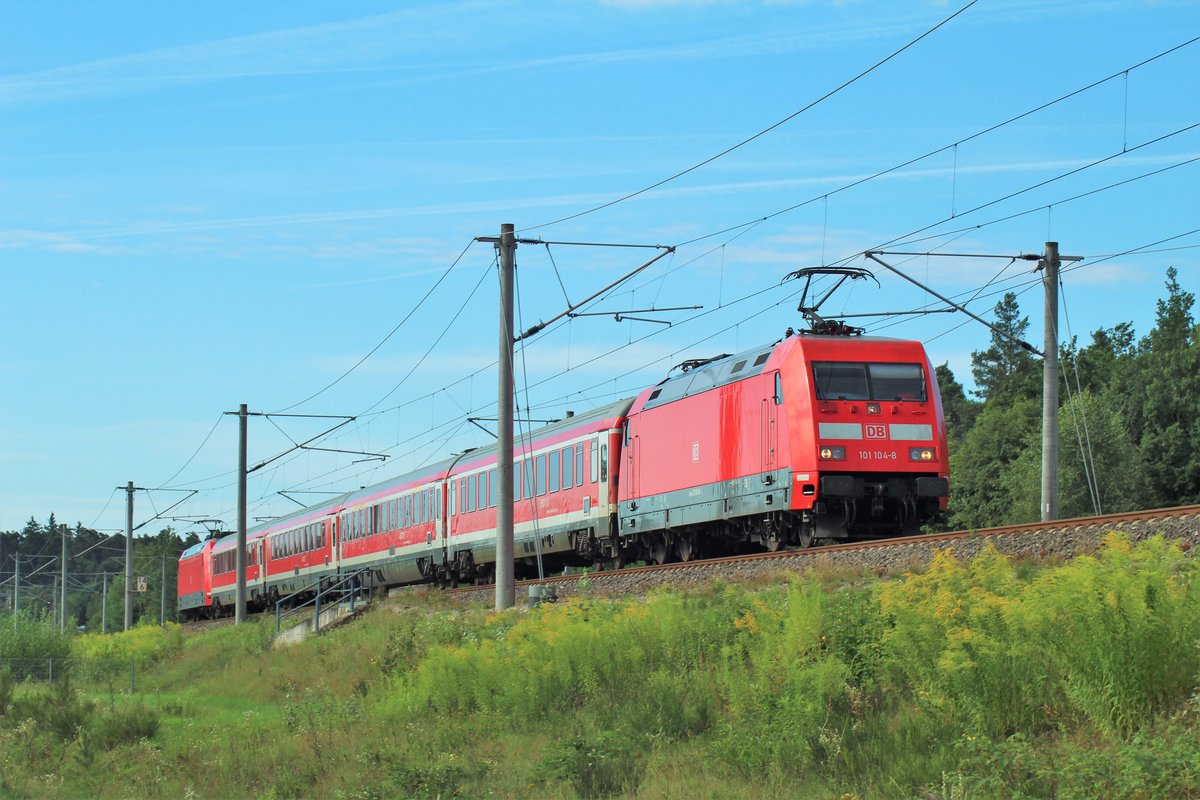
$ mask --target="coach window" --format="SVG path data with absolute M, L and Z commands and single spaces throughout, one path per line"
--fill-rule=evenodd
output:
M 528 499 L 534 497 L 534 459 L 528 458 L 523 461 L 524 466 L 523 499 Z
M 562 487 L 564 490 L 572 487 L 574 483 L 573 460 L 573 448 L 569 446 L 562 449 Z
M 497 471 L 493 469 L 488 472 L 489 492 L 489 507 L 496 507 L 497 503 L 498 486 L 497 477 Z
M 420 498 L 420 520 L 422 524 L 427 523 L 430 519 L 430 505 L 429 490 L 422 490 L 419 496 Z
M 607 460 L 608 452 L 607 444 L 602 444 L 600 448 L 600 480 L 605 481 L 608 479 L 608 467 Z
M 560 482 L 560 452 L 556 450 L 549 453 L 549 492 L 555 492 L 559 490 Z
M 439 484 L 433 491 L 435 510 L 435 519 L 442 519 L 442 510 L 441 487 Z
M 584 486 L 584 443 L 578 443 L 575 447 L 576 464 L 575 469 L 576 486 Z
M 591 469 L 590 474 L 592 483 L 598 482 L 599 472 L 599 445 L 597 439 L 593 439 L 590 443 Z
M 470 475 L 467 479 L 467 511 L 471 512 L 475 511 L 476 505 L 477 475 Z
M 538 497 L 546 494 L 546 455 L 541 455 L 536 457 L 535 462 L 535 493 Z

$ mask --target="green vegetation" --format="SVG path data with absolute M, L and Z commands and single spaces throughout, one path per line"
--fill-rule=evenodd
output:
M 1193 316 L 1195 296 L 1180 286 L 1175 268 L 1167 271 L 1167 298 L 1158 302 L 1155 328 L 1139 341 L 1128 322 L 1093 332 L 1091 343 L 1081 348 L 1073 338 L 1061 347 L 1061 371 L 1071 393 L 1060 386 L 1059 499 L 1062 518 L 1095 514 L 1081 452 L 1089 452 L 1104 513 L 1200 503 L 1200 420 L 1195 399 L 1200 396 L 1200 329 Z M 993 334 L 991 346 L 971 357 L 977 399 L 970 399 L 947 365 L 936 368 L 946 420 L 951 458 L 951 493 L 946 528 L 963 529 L 1033 521 L 1039 518 L 1041 407 L 1041 362 L 1006 335 Z M 1022 317 L 1014 294 L 1008 293 L 995 307 L 996 326 L 1018 340 L 1027 338 L 1028 318 Z
M 253 623 L 184 637 L 177 629 L 144 628 L 113 637 L 72 637 L 72 650 L 150 659 L 135 698 L 80 674 L 46 688 L 0 677 L 0 797 L 68 797 L 449 798 L 453 797 L 826 798 L 1150 798 L 1200 795 L 1200 588 L 1200 565 L 1179 548 L 1157 538 L 1136 544 L 1112 535 L 1099 553 L 1057 566 L 1016 562 L 988 547 L 969 563 L 943 551 L 925 571 L 894 578 L 824 571 L 747 588 L 717 584 L 699 593 L 660 592 L 638 601 L 582 599 L 502 615 L 460 607 L 452 597 L 430 594 L 415 606 L 379 606 L 358 622 L 280 651 L 271 648 L 271 626 Z
M 82 627 L 90 631 L 117 631 L 123 628 L 124 604 L 125 536 L 100 533 L 79 523 L 71 526 L 58 522 L 52 512 L 44 524 L 31 517 L 21 531 L 0 532 L 0 605 L 11 610 L 15 575 L 14 558 L 20 558 L 19 604 L 21 608 L 49 614 L 57 610 L 59 595 L 55 590 L 60 567 L 56 559 L 61 550 L 64 534 L 69 540 L 67 623 L 71 629 Z M 194 532 L 183 538 L 167 527 L 155 534 L 134 538 L 134 575 L 145 579 L 146 591 L 133 593 L 133 621 L 159 623 L 163 597 L 163 573 L 165 564 L 167 620 L 175 620 L 178 557 L 185 548 L 201 540 Z

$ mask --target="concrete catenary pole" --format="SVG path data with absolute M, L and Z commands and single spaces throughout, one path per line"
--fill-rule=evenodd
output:
M 236 553 L 235 559 L 236 579 L 236 591 L 235 624 L 243 624 L 246 616 L 246 546 L 247 528 L 247 441 L 248 413 L 247 404 L 242 403 L 239 408 L 239 457 L 238 480 L 238 511 Z
M 514 572 L 513 491 L 513 347 L 514 343 L 513 312 L 514 252 L 516 248 L 514 224 L 501 225 L 501 233 L 497 248 L 499 252 L 500 285 L 499 341 L 497 478 L 499 482 L 497 510 L 497 535 L 495 601 L 496 611 L 511 608 L 515 601 Z
M 166 605 L 166 553 L 162 553 L 162 567 L 160 583 L 160 627 L 165 625 Z
M 1041 482 L 1041 521 L 1057 520 L 1058 514 L 1058 341 L 1057 329 L 1058 317 L 1059 246 L 1057 242 L 1046 242 L 1044 258 L 1042 262 L 1045 303 L 1044 338 L 1042 467 Z
M 135 484 L 130 480 L 126 485 L 127 498 L 126 521 L 126 538 L 124 596 L 124 630 L 128 630 L 132 627 L 133 613 L 133 524 Z
M 63 525 L 62 535 L 61 570 L 60 588 L 61 592 L 60 605 L 60 623 L 61 629 L 65 632 L 67 628 L 67 578 L 68 546 L 69 528 Z

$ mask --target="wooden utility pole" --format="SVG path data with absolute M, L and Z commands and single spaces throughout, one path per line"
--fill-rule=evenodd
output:
M 1058 420 L 1059 400 L 1058 337 L 1057 333 L 1058 313 L 1059 247 L 1057 242 L 1045 242 L 1045 255 L 1042 260 L 1045 307 L 1044 319 L 1042 460 L 1041 483 L 1041 521 L 1058 519 Z
M 516 247 L 513 224 L 502 224 L 500 239 L 496 245 L 499 252 L 500 284 L 498 407 L 497 477 L 499 484 L 497 511 L 497 533 L 495 603 L 496 611 L 511 608 L 515 602 L 514 570 L 513 491 L 513 348 L 514 342 L 513 309 L 514 254 Z
M 133 532 L 134 497 L 135 488 L 133 482 L 129 481 L 126 486 L 127 498 L 126 521 L 126 552 L 125 575 L 124 630 L 128 630 L 132 627 L 133 613 Z

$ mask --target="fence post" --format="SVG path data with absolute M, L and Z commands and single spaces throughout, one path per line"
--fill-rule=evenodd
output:
M 53 665 L 54 660 L 52 657 L 48 659 L 48 681 L 52 683 L 54 678 Z
M 315 633 L 320 631 L 320 606 L 321 594 L 319 590 L 315 598 L 315 606 L 314 629 Z

